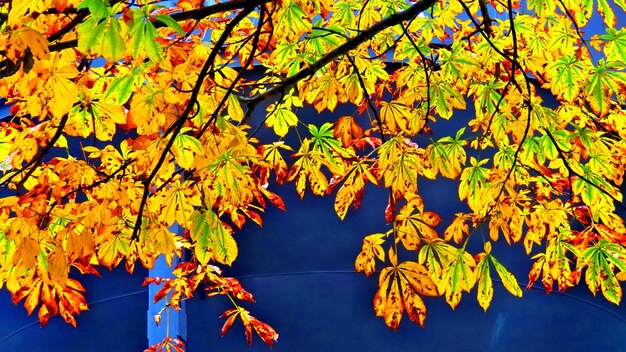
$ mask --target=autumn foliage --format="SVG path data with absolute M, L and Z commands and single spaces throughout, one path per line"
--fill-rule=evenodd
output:
M 224 313 L 223 335 L 236 321 L 243 323 L 248 343 L 255 334 L 271 345 L 279 334 L 237 303 L 254 299 L 235 278 L 223 277 L 219 266 L 232 265 L 238 255 L 237 230 L 251 222 L 261 225 L 266 207 L 285 208 L 275 189 L 291 181 L 297 193 L 335 197 L 334 210 L 342 220 L 351 208 L 359 208 L 368 184 L 388 189 L 389 197 L 384 217 L 390 226 L 364 235 L 362 251 L 356 255 L 355 270 L 380 277 L 373 311 L 395 330 L 404 316 L 423 326 L 427 311 L 423 296 L 442 296 L 454 309 L 465 294 L 472 293 L 485 310 L 493 298 L 494 277 L 514 296 L 523 296 L 516 277 L 501 263 L 494 242 L 523 246 L 533 263 L 527 287 L 539 280 L 546 291 L 568 289 L 583 279 L 589 289 L 617 305 L 622 297 L 622 280 L 626 279 L 626 229 L 617 209 L 625 209 L 621 188 L 626 162 L 626 29 L 617 26 L 626 9 L 624 0 L 575 1 L 571 0 L 417 0 L 230 0 L 209 5 L 200 0 L 159 1 L 89 0 L 4 0 L 0 2 L 0 94 L 10 112 L 0 122 L 0 282 L 29 313 L 36 311 L 43 325 L 56 313 L 75 326 L 75 315 L 87 309 L 79 276 L 123 264 L 130 273 L 138 264 L 150 269 L 161 254 L 169 261 L 188 253 L 169 279 L 147 278 L 145 284 L 162 284 L 155 300 L 167 299 L 168 309 L 180 309 L 179 303 L 205 288 L 208 296 L 227 296 L 234 306 Z M 420 179 L 456 181 L 459 201 L 468 206 L 447 225 L 420 197 Z M 462 129 L 419 145 L 416 138 L 429 139 L 441 120 L 461 119 Z M 298 114 L 305 104 L 334 117 L 332 122 L 311 122 Z M 182 342 L 172 337 L 149 350 L 182 350 Z M 255 135 L 260 128 L 272 131 L 274 139 L 261 141 Z M 353 115 L 332 114 L 339 105 L 353 106 Z M 470 254 L 469 243 L 478 243 L 482 251 Z M 599 22 L 593 31 L 586 29 L 592 21 Z

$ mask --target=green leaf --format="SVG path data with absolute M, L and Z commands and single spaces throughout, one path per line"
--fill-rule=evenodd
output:
M 81 52 L 89 53 L 90 52 L 99 52 L 99 47 L 102 41 L 102 34 L 106 28 L 107 21 L 102 20 L 99 18 L 92 17 L 87 20 L 83 23 L 79 25 L 77 30 L 78 34 L 78 47 Z
M 191 217 L 192 224 L 190 230 L 191 239 L 196 242 L 194 252 L 199 262 L 205 265 L 212 259 L 222 264 L 231 265 L 238 255 L 238 247 L 232 235 L 232 231 L 222 223 L 214 212 L 209 210 L 205 213 L 195 212 Z
M 213 221 L 216 225 L 212 234 L 212 238 L 216 254 L 216 260 L 221 263 L 228 265 L 231 265 L 238 255 L 238 248 L 236 242 L 233 237 L 231 232 L 224 226 L 222 222 L 217 219 L 217 215 L 211 212 L 213 219 Z
M 202 144 L 199 140 L 192 136 L 182 133 L 176 136 L 173 143 L 172 148 L 172 152 L 174 156 L 177 163 L 180 167 L 188 170 L 192 168 L 194 164 L 195 156 L 203 152 Z
M 116 61 L 122 58 L 125 51 L 126 46 L 121 34 L 121 26 L 119 20 L 112 15 L 107 17 L 91 17 L 79 26 L 77 30 L 78 34 L 78 47 L 80 51 L 100 55 L 110 61 Z
M 507 270 L 496 258 L 490 255 L 490 259 L 494 266 L 505 288 L 513 295 L 517 297 L 522 297 L 522 291 L 514 275 Z
M 119 20 L 114 17 L 110 17 L 109 25 L 108 29 L 104 32 L 102 46 L 102 54 L 107 60 L 112 61 L 116 61 L 122 58 L 125 51 L 126 46 L 124 41 L 121 35 L 121 28 Z
M 472 256 L 463 249 L 460 248 L 456 250 L 455 256 L 448 266 L 444 267 L 444 274 L 443 281 L 448 284 L 445 294 L 447 303 L 454 309 L 460 302 L 462 293 L 462 291 L 469 292 L 476 282 L 476 277 L 471 268 L 475 266 L 476 264 Z
M 334 138 L 333 133 L 333 123 L 324 123 L 319 129 L 314 125 L 310 124 L 308 127 L 312 137 L 311 141 L 313 150 L 319 151 L 332 161 L 338 155 L 344 157 L 350 157 L 354 154 L 343 148 L 340 141 Z
M 439 141 L 433 142 L 429 148 L 429 161 L 435 172 L 441 172 L 442 176 L 447 178 L 454 179 L 460 175 L 462 167 L 466 164 L 466 153 L 463 147 L 466 143 L 464 140 L 459 140 L 464 131 L 464 128 L 458 131 L 455 139 L 453 139 L 449 136 L 443 137 Z
M 202 265 L 206 265 L 210 261 L 212 257 L 212 251 L 211 242 L 209 238 L 208 234 L 201 234 L 196 243 L 194 249 L 194 253 L 197 259 Z
M 131 31 L 132 39 L 132 51 L 133 57 L 138 58 L 142 57 L 146 55 L 153 61 L 159 61 L 163 59 L 162 46 L 156 41 L 157 35 L 156 29 L 148 17 L 141 10 L 135 9 L 133 12 L 133 26 Z
M 436 110 L 439 115 L 445 119 L 451 119 L 454 108 L 465 109 L 465 100 L 457 90 L 448 82 L 441 80 L 436 80 L 430 85 L 431 93 L 431 105 L 436 107 Z
M 106 17 L 108 14 L 108 6 L 106 1 L 102 0 L 85 0 L 77 6 L 77 10 L 79 10 L 87 8 L 93 17 L 99 19 Z
M 142 80 L 141 72 L 137 72 L 136 69 L 133 69 L 130 74 L 118 77 L 112 81 L 110 85 L 108 85 L 105 96 L 105 100 L 112 99 L 114 103 L 121 105 L 125 104 L 128 101 L 135 90 L 136 87 L 141 84 Z
M 488 158 L 478 161 L 473 157 L 471 157 L 470 162 L 471 166 L 465 168 L 461 174 L 461 182 L 459 185 L 458 192 L 460 200 L 467 199 L 468 205 L 475 211 L 485 210 L 488 203 L 492 201 L 483 190 L 488 186 L 489 169 L 481 166 L 488 162 Z
M 583 71 L 584 67 L 573 55 L 558 57 L 555 62 L 548 66 L 547 70 L 553 77 L 551 84 L 551 89 L 554 94 L 568 102 L 572 102 L 578 99 L 580 95 L 581 84 L 585 79 L 585 75 Z
M 539 16 L 545 16 L 554 12 L 556 8 L 556 3 L 552 0 L 529 0 L 527 3 L 527 9 L 533 11 Z
M 604 116 L 608 113 L 611 102 L 611 96 L 614 94 L 620 97 L 626 87 L 626 74 L 624 71 L 625 65 L 615 61 L 607 62 L 601 58 L 596 66 L 591 71 L 592 74 L 588 80 L 586 92 L 591 108 L 600 116 Z
M 599 37 L 607 42 L 604 48 L 604 52 L 608 61 L 616 60 L 626 64 L 626 29 L 622 27 L 619 31 L 614 28 L 607 28 L 605 33 Z
M 171 16 L 163 14 L 160 14 L 155 17 L 155 19 L 163 23 L 167 26 L 175 30 L 178 34 L 183 35 L 185 35 L 185 32 L 179 23 L 174 20 Z

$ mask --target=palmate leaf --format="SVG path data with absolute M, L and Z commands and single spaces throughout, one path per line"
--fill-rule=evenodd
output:
M 132 10 L 130 34 L 132 38 L 131 43 L 131 53 L 136 60 L 142 59 L 147 55 L 149 59 L 158 62 L 163 58 L 162 47 L 156 40 L 157 36 L 157 31 L 150 18 L 146 12 L 149 11 L 150 6 L 144 6 L 143 9 L 134 9 Z M 169 16 L 161 15 L 160 19 L 167 18 L 172 19 Z M 170 23 L 178 23 L 174 21 L 166 21 Z M 182 30 L 178 24 L 178 29 Z
M 51 93 L 51 97 L 49 105 L 49 109 L 55 117 L 60 118 L 67 113 L 78 99 L 78 87 L 73 81 L 74 78 L 78 76 L 79 72 L 74 66 L 68 65 L 54 70 L 53 73 L 48 81 L 48 89 Z
M 311 141 L 313 149 L 319 151 L 329 159 L 333 159 L 339 156 L 343 158 L 349 158 L 354 156 L 354 153 L 350 150 L 343 147 L 339 140 L 335 139 L 333 135 L 333 125 L 330 123 L 326 123 L 319 127 L 311 124 L 307 127 L 312 136 Z
M 129 100 L 131 96 L 141 84 L 143 71 L 139 67 L 131 70 L 129 74 L 114 79 L 107 87 L 106 93 L 104 97 L 105 99 L 110 99 L 117 104 L 125 104 Z
M 122 124 L 126 122 L 126 117 L 121 107 L 117 105 L 96 101 L 87 106 L 79 105 L 72 107 L 68 114 L 68 126 L 67 130 L 69 135 L 84 137 L 94 134 L 97 139 L 101 141 L 107 141 L 112 140 L 113 136 L 116 132 L 118 124 Z
M 16 304 L 25 298 L 24 305 L 30 315 L 37 307 L 41 303 L 38 314 L 39 319 L 42 325 L 46 324 L 51 316 L 58 314 L 68 323 L 76 327 L 76 321 L 74 316 L 83 311 L 88 310 L 88 306 L 84 296 L 85 289 L 79 282 L 74 279 L 68 278 L 64 285 L 52 285 L 38 278 L 33 281 L 18 291 L 12 294 L 13 303 Z
M 305 139 L 302 143 L 300 149 L 294 156 L 299 158 L 292 166 L 286 181 L 295 181 L 296 191 L 302 199 L 304 195 L 307 180 L 309 181 L 312 193 L 318 195 L 322 195 L 327 191 L 328 185 L 328 180 L 321 169 L 322 165 L 327 166 L 331 171 L 337 171 L 335 165 L 326 159 L 323 154 L 318 151 L 310 150 L 310 139 Z
M 356 122 L 354 117 L 350 116 L 343 116 L 338 119 L 334 126 L 333 133 L 333 137 L 340 141 L 344 148 L 349 148 L 353 143 L 354 139 L 358 139 L 362 137 L 363 133 L 363 130 L 360 125 Z
M 289 170 L 285 161 L 280 151 L 281 149 L 287 151 L 293 151 L 293 149 L 282 141 L 278 141 L 280 142 L 275 142 L 269 145 L 264 145 L 260 147 L 260 151 L 263 157 L 263 159 L 270 163 L 273 169 L 276 176 L 276 182 L 279 184 L 283 184 L 288 174 Z
M 173 153 L 177 163 L 181 168 L 189 170 L 193 168 L 195 159 L 197 155 L 203 153 L 203 149 L 202 144 L 199 140 L 192 136 L 183 133 L 179 133 L 175 138 L 172 147 L 172 153 Z
M 454 219 L 449 227 L 445 230 L 444 235 L 444 240 L 447 241 L 454 240 L 455 243 L 459 244 L 463 239 L 464 235 L 469 235 L 469 227 L 462 213 L 456 213 Z
M 462 128 L 457 133 L 455 138 L 448 136 L 444 137 L 439 140 L 432 143 L 426 149 L 431 167 L 435 173 L 440 172 L 442 176 L 452 179 L 457 178 L 461 173 L 462 168 L 465 164 L 467 158 L 465 149 L 462 147 L 466 145 L 466 141 L 460 139 L 466 128 Z
M 151 87 L 147 86 L 143 86 L 133 93 L 130 103 L 130 109 L 128 113 L 129 120 L 136 126 L 137 133 L 141 135 L 151 135 L 158 132 L 166 122 L 166 118 L 163 109 L 163 105 L 165 105 L 164 91 L 155 90 Z
M 246 310 L 240 307 L 237 307 L 226 311 L 219 317 L 227 319 L 221 330 L 222 336 L 223 336 L 229 332 L 237 317 L 240 318 L 243 324 L 246 338 L 248 345 L 252 345 L 252 333 L 253 331 L 267 344 L 271 346 L 275 343 L 279 336 L 273 328 L 267 324 L 262 322 L 253 316 Z
M 604 49 L 605 57 L 610 61 L 619 61 L 624 64 L 626 64 L 626 29 L 622 28 L 618 30 L 610 27 L 606 29 L 606 34 L 601 35 L 600 38 L 606 42 Z
M 458 190 L 460 200 L 466 199 L 471 209 L 478 213 L 484 212 L 492 197 L 489 193 L 490 188 L 488 186 L 489 169 L 482 166 L 488 162 L 488 159 L 478 160 L 471 156 L 470 161 L 471 166 L 465 168 L 462 172 L 460 177 L 461 181 Z
M 253 176 L 249 163 L 250 159 L 255 160 L 253 156 L 240 156 L 235 150 L 231 149 L 226 152 L 221 154 L 213 159 L 207 170 L 208 175 L 204 183 L 205 198 L 210 199 L 218 199 L 229 207 L 244 207 L 254 200 L 256 192 L 260 187 Z
M 581 87 L 586 77 L 585 71 L 586 68 L 584 64 L 572 55 L 557 58 L 555 62 L 548 66 L 548 75 L 552 76 L 551 89 L 554 94 L 568 102 L 572 102 L 580 96 Z
M 233 237 L 231 229 L 219 219 L 215 213 L 210 210 L 204 213 L 196 211 L 191 216 L 191 226 L 190 231 L 191 239 L 195 242 L 194 251 L 195 256 L 202 265 L 206 265 L 209 261 L 213 260 L 226 265 L 231 265 L 238 255 L 238 247 L 236 242 Z
M 426 314 L 426 306 L 419 295 L 432 296 L 440 295 L 434 282 L 430 277 L 427 269 L 423 266 L 415 262 L 406 261 L 395 267 L 387 267 L 381 271 L 379 279 L 379 288 L 374 299 L 374 308 L 376 315 L 384 318 L 386 325 L 397 331 L 405 309 L 411 320 L 423 327 Z
M 453 109 L 465 109 L 466 103 L 460 93 L 451 84 L 440 79 L 437 79 L 432 82 L 430 87 L 431 91 L 430 95 L 431 97 L 431 106 L 435 107 L 438 114 L 445 119 L 449 119 L 452 117 Z
M 298 122 L 298 118 L 296 114 L 290 110 L 285 108 L 278 108 L 274 110 L 273 106 L 268 107 L 268 111 L 273 111 L 266 120 L 267 127 L 271 127 L 278 136 L 284 137 L 288 132 L 290 127 L 297 126 Z
M 115 17 L 111 15 L 106 15 L 102 17 L 94 15 L 80 25 L 77 30 L 78 36 L 78 46 L 81 51 L 87 53 L 92 53 L 95 55 L 101 55 L 108 60 L 115 61 L 123 57 L 126 48 L 126 44 L 121 34 L 121 26 L 119 20 Z
M 421 197 L 414 195 L 407 195 L 407 205 L 402 208 L 396 217 L 397 225 L 397 235 L 404 247 L 408 250 L 418 250 L 421 238 L 429 242 L 438 238 L 437 234 L 433 227 L 437 226 L 441 221 L 441 217 L 434 212 L 424 211 L 424 206 Z
M 442 280 L 444 284 L 446 300 L 453 309 L 460 303 L 462 292 L 463 291 L 469 292 L 476 282 L 476 276 L 472 268 L 476 267 L 476 263 L 472 256 L 462 248 L 461 248 L 456 251 L 454 256 L 450 261 L 443 269 L 443 275 Z
M 336 197 L 334 204 L 334 209 L 340 219 L 344 219 L 351 204 L 356 208 L 360 207 L 364 191 L 366 180 L 377 186 L 378 182 L 372 172 L 372 166 L 368 163 L 369 159 L 361 159 L 349 166 L 345 176 L 336 176 L 331 179 L 327 192 L 328 193 L 332 191 L 338 182 L 343 180 L 343 184 L 338 191 Z
M 620 303 L 623 292 L 622 288 L 614 272 L 614 268 L 618 268 L 620 272 L 626 271 L 626 249 L 620 245 L 612 243 L 605 239 L 601 239 L 597 245 L 587 248 L 579 259 L 578 266 L 587 266 L 585 273 L 585 281 L 589 289 L 594 295 L 601 290 L 605 298 L 609 301 L 617 305 Z
M 379 167 L 382 173 L 385 187 L 390 188 L 396 198 L 402 198 L 402 194 L 417 194 L 418 188 L 418 175 L 424 174 L 424 170 L 427 163 L 424 156 L 424 151 L 415 145 L 407 142 L 401 135 L 387 141 L 380 146 L 379 151 Z
M 494 266 L 505 288 L 513 295 L 517 297 L 521 297 L 522 293 L 521 289 L 514 275 L 509 272 L 491 253 L 491 242 L 486 242 L 484 246 L 484 252 L 479 255 L 480 259 L 475 269 L 478 290 L 477 295 L 477 299 L 481 307 L 486 311 L 492 301 L 493 295 L 493 286 L 490 269 L 490 262 Z
M 623 100 L 626 89 L 626 73 L 623 71 L 626 65 L 615 61 L 607 61 L 600 59 L 597 66 L 592 69 L 589 79 L 586 85 L 586 95 L 592 110 L 601 116 L 605 116 L 608 112 L 611 104 L 611 99 L 614 94 L 619 98 Z
M 405 104 L 399 101 L 387 102 L 381 102 L 380 116 L 391 133 L 395 133 L 405 131 L 407 131 L 409 127 L 409 122 L 414 115 L 413 111 Z

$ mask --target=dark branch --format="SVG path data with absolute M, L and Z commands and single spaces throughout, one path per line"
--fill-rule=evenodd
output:
M 437 0 L 424 0 L 416 3 L 406 10 L 389 16 L 381 21 L 362 31 L 357 35 L 336 48 L 314 63 L 303 69 L 294 75 L 289 77 L 279 84 L 264 92 L 249 98 L 242 99 L 248 106 L 251 111 L 256 105 L 262 101 L 268 98 L 282 93 L 298 82 L 313 74 L 330 62 L 356 48 L 361 44 L 370 39 L 383 30 L 409 20 L 433 6 Z

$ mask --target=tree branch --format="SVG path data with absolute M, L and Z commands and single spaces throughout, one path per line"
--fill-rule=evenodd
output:
M 357 35 L 333 50 L 320 59 L 292 76 L 287 78 L 279 84 L 268 90 L 249 98 L 240 99 L 248 105 L 249 110 L 253 110 L 256 105 L 268 98 L 282 93 L 298 82 L 313 74 L 330 62 L 356 48 L 361 44 L 370 39 L 383 30 L 409 20 L 433 6 L 437 0 L 424 0 L 416 3 L 406 10 L 393 14 L 368 28 L 362 31 Z

